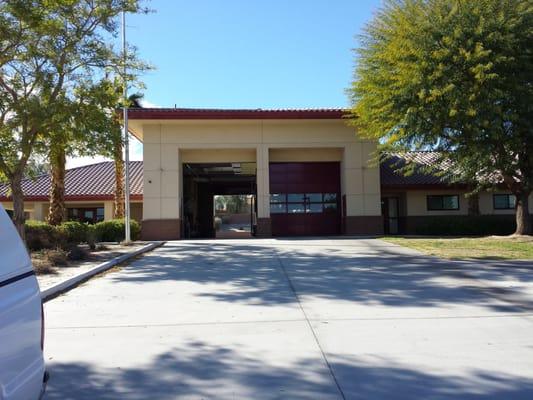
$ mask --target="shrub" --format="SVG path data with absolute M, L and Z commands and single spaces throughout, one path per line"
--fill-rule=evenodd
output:
M 51 249 L 63 246 L 66 240 L 59 230 L 55 227 L 44 222 L 30 220 L 25 223 L 26 243 L 30 250 L 35 251 L 45 249 Z
M 36 256 L 32 256 L 32 261 L 33 267 L 36 273 L 36 274 L 41 275 L 48 274 L 52 274 L 56 273 L 56 270 L 51 266 L 49 261 L 41 254 L 36 254 Z
M 43 253 L 45 257 L 50 263 L 53 266 L 64 266 L 68 265 L 68 261 L 67 252 L 64 250 L 57 248 L 59 249 L 52 249 L 44 250 Z
M 116 220 L 103 221 L 95 224 L 96 236 L 98 241 L 107 242 L 119 242 L 124 240 L 125 236 L 125 224 L 124 220 L 120 219 L 114 219 Z M 131 239 L 135 240 L 139 237 L 140 231 L 140 225 L 136 220 L 131 220 L 130 227 Z
M 96 248 L 96 244 L 98 241 L 96 225 L 86 225 L 86 241 L 88 245 L 91 250 L 95 250 Z
M 76 221 L 69 221 L 65 222 L 59 226 L 59 230 L 69 244 L 77 244 L 81 243 L 88 242 L 88 224 L 83 223 Z
M 88 254 L 86 250 L 81 247 L 77 246 L 74 246 L 69 250 L 67 255 L 68 259 L 73 261 L 84 260 L 88 258 Z

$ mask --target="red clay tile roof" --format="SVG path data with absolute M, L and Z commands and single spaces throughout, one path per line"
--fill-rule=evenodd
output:
M 446 187 L 452 184 L 449 177 L 441 176 L 439 174 L 431 173 L 424 169 L 439 162 L 439 153 L 435 152 L 416 151 L 414 152 L 391 154 L 388 158 L 381 162 L 380 169 L 380 174 L 381 186 L 393 188 L 428 187 Z M 398 171 L 409 163 L 413 163 L 414 167 L 413 172 L 407 176 Z M 452 166 L 448 164 L 442 164 L 440 170 L 444 172 L 452 172 Z
M 102 200 L 113 199 L 115 182 L 114 175 L 115 170 L 113 161 L 108 161 L 75 168 L 67 170 L 65 180 L 66 200 Z M 47 173 L 39 176 L 34 179 L 24 179 L 22 184 L 25 197 L 26 200 L 43 201 L 48 201 L 50 186 L 50 177 Z M 133 198 L 142 196 L 143 190 L 142 165 L 142 161 L 132 161 L 130 164 L 130 189 L 131 197 Z M 9 188 L 7 184 L 0 184 L 0 200 L 7 200 L 7 196 L 9 192 Z
M 338 108 L 304 109 L 212 109 L 190 108 L 130 108 L 128 114 L 129 118 L 133 120 L 142 119 L 195 119 L 199 120 L 206 119 L 340 119 L 349 114 L 349 110 Z

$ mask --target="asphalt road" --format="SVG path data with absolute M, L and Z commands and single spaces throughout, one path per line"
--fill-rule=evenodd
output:
M 524 265 L 494 267 L 485 262 L 465 264 L 440 261 L 375 239 L 337 239 L 189 241 L 170 242 L 121 269 L 95 279 L 46 304 L 46 357 L 51 376 L 46 399 L 414 399 L 533 399 L 533 270 Z

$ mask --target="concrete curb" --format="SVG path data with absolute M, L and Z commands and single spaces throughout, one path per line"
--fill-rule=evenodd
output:
M 41 297 L 43 302 L 46 302 L 65 292 L 70 290 L 100 273 L 106 271 L 119 264 L 127 260 L 136 256 L 152 250 L 164 244 L 164 240 L 156 242 L 150 243 L 130 253 L 127 253 L 100 264 L 89 270 L 64 280 L 42 291 L 41 292 Z

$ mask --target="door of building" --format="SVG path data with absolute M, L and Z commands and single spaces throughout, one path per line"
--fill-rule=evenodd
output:
M 384 197 L 381 202 L 382 206 L 382 213 L 384 220 L 384 233 L 394 235 L 399 233 L 399 197 Z
M 340 233 L 340 164 L 336 162 L 297 162 L 292 163 L 270 163 L 270 211 L 273 236 L 335 235 Z

